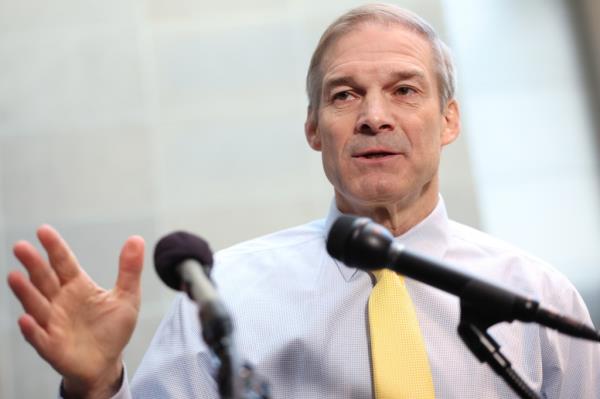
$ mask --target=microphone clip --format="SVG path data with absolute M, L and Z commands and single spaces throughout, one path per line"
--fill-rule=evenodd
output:
M 485 307 L 481 305 L 479 291 L 488 288 L 486 283 L 481 281 L 472 281 L 465 285 L 460 300 L 460 321 L 458 327 L 458 333 L 464 343 L 480 362 L 486 363 L 523 399 L 542 399 L 537 393 L 533 391 L 512 367 L 510 361 L 500 352 L 500 346 L 487 331 L 489 327 L 503 321 L 514 321 L 515 302 L 519 302 L 514 297 L 503 295 L 492 297 L 492 311 L 488 302 Z M 519 303 L 518 305 L 537 308 L 537 301 L 524 301 L 532 303 L 525 304 Z

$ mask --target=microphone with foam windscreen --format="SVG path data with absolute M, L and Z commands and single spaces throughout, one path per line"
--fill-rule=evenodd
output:
M 568 335 L 600 342 L 600 334 L 593 328 L 571 318 L 540 307 L 537 301 L 459 270 L 456 266 L 409 251 L 401 244 L 395 241 L 391 233 L 384 227 L 375 223 L 368 218 L 344 215 L 339 217 L 330 229 L 327 240 L 327 251 L 333 257 L 352 267 L 367 270 L 386 268 L 393 270 L 401 274 L 455 295 L 471 305 L 481 314 L 492 315 L 499 321 L 509 321 L 518 320 L 528 322 L 535 322 Z
M 232 325 L 230 317 L 224 305 L 220 299 L 209 277 L 213 262 L 212 252 L 207 242 L 199 237 L 189 233 L 180 231 L 172 233 L 164 237 L 157 243 L 154 253 L 154 259 L 156 271 L 163 282 L 173 289 L 185 291 L 191 299 L 199 305 L 200 318 L 203 329 L 202 333 L 205 340 L 210 346 L 219 345 L 219 341 L 229 336 L 232 331 Z
M 191 299 L 198 303 L 199 315 L 203 339 L 220 360 L 220 367 L 217 380 L 221 397 L 226 398 L 240 398 L 238 383 L 236 381 L 237 372 L 239 368 L 232 341 L 233 324 L 230 316 L 209 278 L 210 271 L 213 263 L 212 251 L 206 241 L 192 234 L 180 231 L 172 233 L 162 238 L 155 247 L 154 256 L 155 269 L 164 283 L 173 289 L 185 291 Z
M 213 262 L 212 252 L 207 242 L 198 236 L 182 231 L 178 231 L 169 234 L 161 238 L 155 247 L 154 259 L 156 270 L 162 280 L 170 287 L 176 290 L 181 290 L 181 279 L 177 269 L 177 265 L 186 260 L 194 260 L 198 262 L 207 275 L 210 275 Z

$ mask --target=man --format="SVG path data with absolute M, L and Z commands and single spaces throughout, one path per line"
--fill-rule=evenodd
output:
M 305 128 L 308 144 L 322 154 L 325 173 L 334 187 L 335 197 L 328 218 L 243 243 L 217 254 L 213 277 L 233 316 L 236 329 L 236 341 L 242 356 L 270 381 L 275 398 L 357 398 L 376 397 L 499 398 L 516 397 L 512 390 L 488 368 L 475 359 L 456 335 L 459 310 L 457 298 L 409 279 L 398 280 L 409 298 L 411 308 L 402 314 L 415 315 L 410 343 L 399 347 L 424 348 L 420 355 L 393 358 L 392 373 L 382 388 L 375 341 L 382 330 L 370 323 L 376 309 L 370 306 L 380 276 L 353 269 L 333 260 L 325 251 L 325 236 L 334 219 L 343 212 L 367 216 L 387 227 L 408 248 L 461 265 L 482 277 L 510 285 L 585 322 L 591 323 L 584 303 L 568 281 L 547 265 L 486 235 L 448 220 L 438 189 L 438 168 L 441 149 L 456 139 L 460 126 L 458 104 L 454 98 L 454 73 L 449 53 L 430 26 L 414 14 L 391 5 L 362 6 L 343 15 L 326 30 L 314 54 L 307 79 L 309 106 Z M 64 397 L 106 397 L 173 398 L 216 397 L 214 361 L 200 338 L 195 306 L 184 296 L 179 296 L 166 316 L 129 387 L 122 363 L 122 352 L 134 328 L 139 306 L 139 281 L 144 243 L 140 237 L 129 237 L 121 253 L 118 278 L 114 290 L 104 292 L 88 278 L 56 231 L 44 225 L 37 234 L 49 257 L 49 263 L 27 242 L 18 242 L 13 251 L 29 272 L 29 279 L 16 272 L 9 274 L 9 284 L 27 311 L 18 321 L 24 336 L 63 377 Z M 600 353 L 597 345 L 567 337 L 533 324 L 497 325 L 490 330 L 517 371 L 533 389 L 548 398 L 600 398 Z M 407 378 L 395 369 L 413 372 L 418 363 L 420 371 Z M 406 392 L 414 382 L 420 390 Z

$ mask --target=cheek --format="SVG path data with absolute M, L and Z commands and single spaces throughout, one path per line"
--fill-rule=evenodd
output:
M 426 115 L 416 118 L 406 118 L 401 124 L 402 129 L 406 134 L 413 148 L 414 149 L 421 153 L 428 153 L 439 152 L 442 145 L 441 138 L 442 128 L 440 124 L 440 116 L 435 114 Z
M 331 183 L 335 186 L 339 186 L 344 185 L 344 180 L 347 179 L 350 173 L 350 167 L 346 153 L 346 147 L 347 143 L 346 136 L 342 134 L 336 134 L 334 130 L 325 129 L 322 130 L 321 140 L 322 146 L 322 162 L 326 176 Z
M 322 157 L 325 170 L 328 175 L 332 173 L 336 173 L 343 166 L 340 165 L 342 157 L 341 154 L 343 150 L 342 148 L 342 144 L 336 141 L 334 137 L 328 136 L 324 136 L 322 139 Z

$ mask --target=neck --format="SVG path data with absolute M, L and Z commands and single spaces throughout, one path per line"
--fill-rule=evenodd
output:
M 347 200 L 343 195 L 336 191 L 336 205 L 341 212 L 353 214 L 368 217 L 387 228 L 395 237 L 402 235 L 427 217 L 433 210 L 436 206 L 438 201 L 438 182 L 435 178 L 418 193 L 413 193 L 391 202 L 377 202 L 373 203 L 363 202 L 355 202 Z

